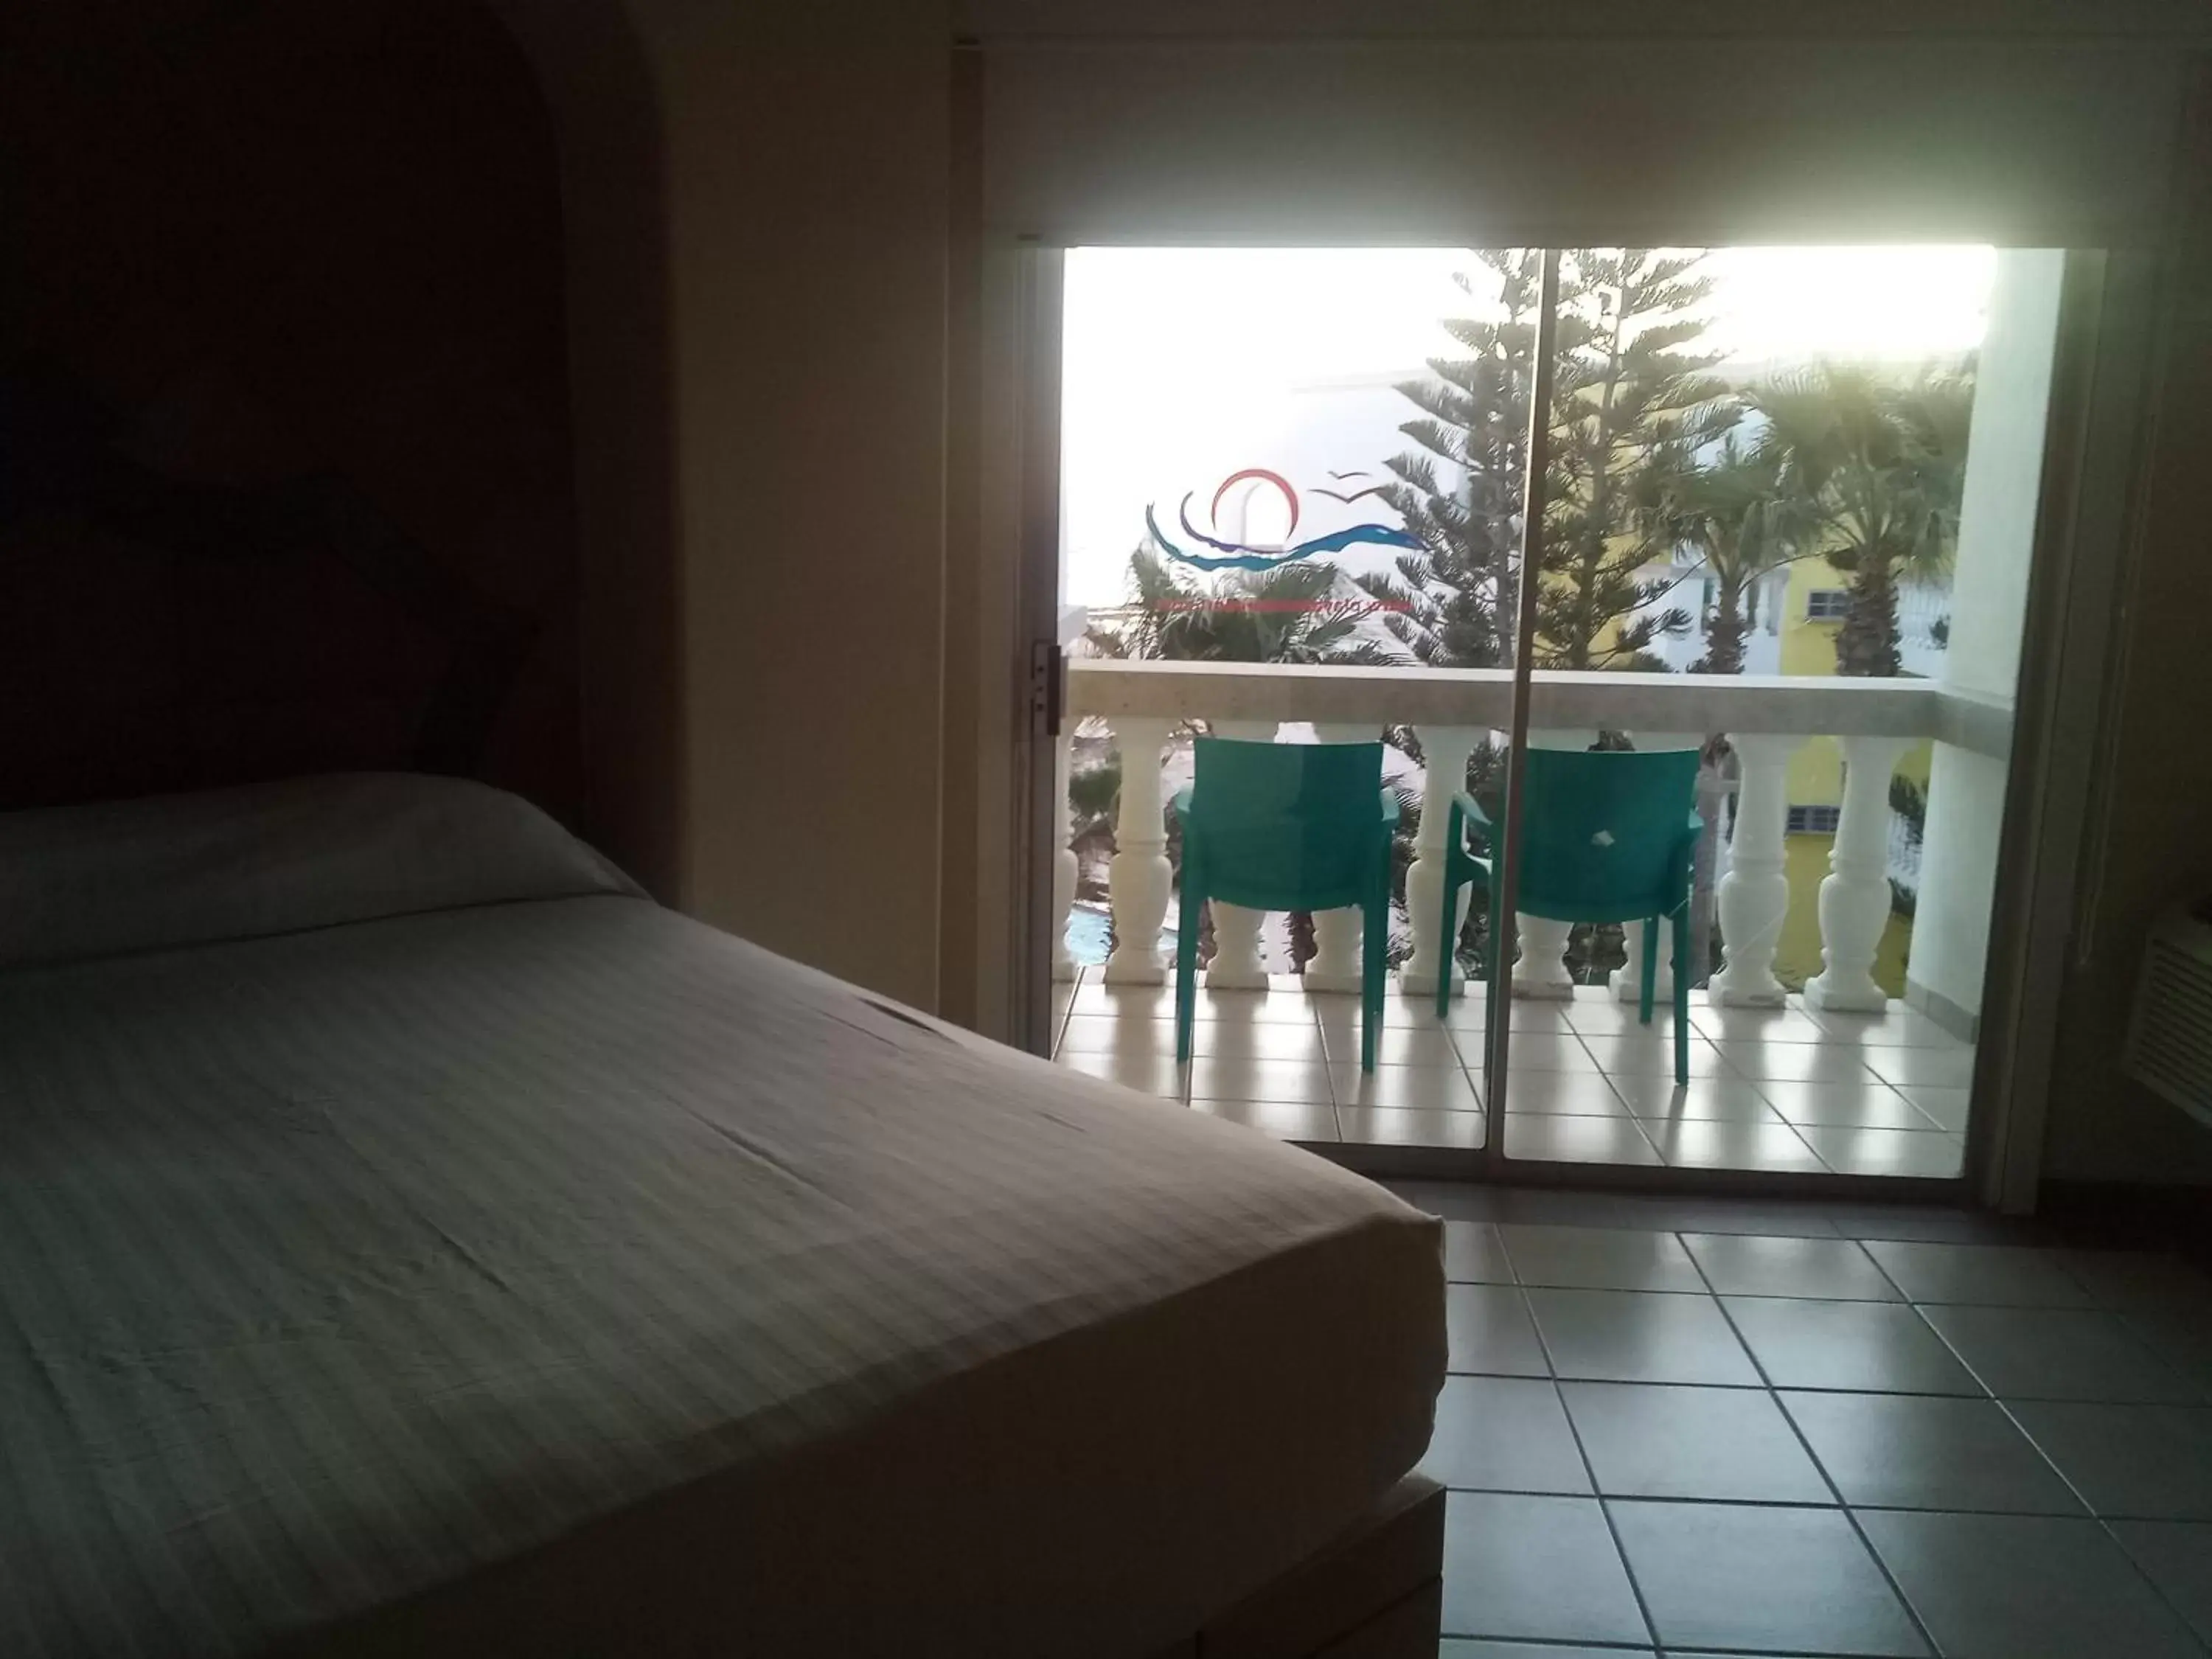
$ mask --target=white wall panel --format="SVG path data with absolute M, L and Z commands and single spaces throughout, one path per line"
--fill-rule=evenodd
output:
M 1946 40 L 1222 40 L 997 41 L 986 46 L 986 221 L 991 230 L 1060 243 L 1631 245 L 1942 240 L 2045 246 L 2128 246 L 2154 236 L 2165 203 L 2188 54 L 2170 43 L 2012 42 Z

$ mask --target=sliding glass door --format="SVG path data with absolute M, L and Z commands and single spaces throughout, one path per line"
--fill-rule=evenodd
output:
M 1053 1050 L 1062 1061 L 1359 1160 L 1406 1148 L 1426 1168 L 1460 1158 L 1826 1177 L 1957 1178 L 1966 1144 L 2066 256 L 2052 251 L 1927 246 L 1689 249 L 1073 250 L 1066 253 L 1059 363 L 1060 629 L 1068 652 Z M 1401 816 L 1391 860 L 1390 988 L 1377 1068 L 1360 1071 L 1358 916 L 1203 908 L 1195 1028 L 1181 1061 L 1173 1017 L 1181 848 L 1175 813 L 1199 735 L 1280 744 L 1378 742 Z M 1657 793 L 1681 833 L 1656 927 L 1598 896 Z M 1620 817 L 1577 816 L 1595 790 Z

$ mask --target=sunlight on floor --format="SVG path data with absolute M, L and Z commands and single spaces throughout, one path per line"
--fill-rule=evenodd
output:
M 1719 1009 L 1692 997 L 1690 1082 L 1674 1084 L 1671 1042 L 1662 1018 L 1648 1028 L 1600 988 L 1579 988 L 1571 1002 L 1516 1000 L 1504 1122 L 1507 1155 L 1546 1160 L 1923 1177 L 1956 1176 L 1961 1167 L 1973 1048 L 1918 1013 L 1897 1006 L 1883 1015 L 1815 1014 L 1794 998 L 1784 1009 Z M 1440 1023 L 1428 1001 L 1390 996 L 1376 1073 L 1360 1075 L 1357 999 L 1304 991 L 1295 979 L 1279 979 L 1268 992 L 1200 992 L 1190 1066 L 1176 1065 L 1172 994 L 1165 988 L 1109 988 L 1089 968 L 1076 983 L 1055 987 L 1054 1051 L 1059 1063 L 1295 1139 L 1473 1148 L 1483 1144 L 1482 994 L 1473 991 Z

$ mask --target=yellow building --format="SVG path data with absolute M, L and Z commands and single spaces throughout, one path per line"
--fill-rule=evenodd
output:
M 1832 738 L 1818 737 L 1796 751 L 1789 768 L 1790 832 L 1784 843 L 1791 899 L 1774 964 L 1775 974 L 1794 990 L 1822 969 L 1817 891 L 1829 868 L 1835 810 L 1842 799 L 1842 766 L 1839 747 Z M 1778 672 L 1793 676 L 1830 676 L 1836 672 L 1836 635 L 1843 619 L 1839 605 L 1827 596 L 1842 594 L 1848 580 L 1824 559 L 1814 558 L 1790 566 L 1787 586 L 1778 595 Z M 1911 918 L 1892 914 L 1871 972 L 1892 996 L 1902 996 Z M 1923 742 L 1907 753 L 1896 771 L 1926 787 L 1931 765 L 1932 745 Z

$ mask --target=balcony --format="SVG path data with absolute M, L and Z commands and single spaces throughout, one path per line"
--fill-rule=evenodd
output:
M 2011 714 L 2007 706 L 1934 681 L 1538 672 L 1531 690 L 1531 742 L 1579 749 L 1602 731 L 1627 733 L 1638 747 L 1686 748 L 1726 732 L 1738 761 L 1716 859 L 1714 915 L 1725 953 L 1708 984 L 1692 993 L 1692 1081 L 1675 1086 L 1662 1025 L 1638 1026 L 1632 965 L 1602 985 L 1575 983 L 1563 959 L 1567 926 L 1523 917 L 1511 985 L 1511 1069 L 1504 1117 L 1508 1156 L 1557 1160 L 1929 1176 L 1956 1175 L 1960 1165 Z M 1363 1080 L 1355 1062 L 1359 919 L 1351 912 L 1316 917 L 1316 955 L 1300 976 L 1267 972 L 1259 915 L 1218 906 L 1192 1065 L 1175 1066 L 1169 959 L 1161 934 L 1171 907 L 1162 775 L 1177 732 L 1196 721 L 1222 734 L 1264 739 L 1302 726 L 1323 741 L 1366 741 L 1392 725 L 1416 731 L 1425 768 L 1406 780 L 1423 799 L 1458 787 L 1472 752 L 1510 724 L 1510 677 L 1498 672 L 1085 660 L 1071 665 L 1070 713 L 1103 724 L 1123 761 L 1108 888 L 1115 946 L 1103 965 L 1062 960 L 1054 1053 L 1065 1063 L 1296 1139 L 1473 1147 L 1484 1132 L 1479 1044 L 1485 987 L 1467 984 L 1437 923 L 1444 812 L 1424 813 L 1407 880 L 1408 939 L 1377 1073 Z M 1829 870 L 1816 892 L 1820 969 L 1795 988 L 1776 974 L 1776 954 L 1793 902 L 1785 860 L 1790 760 L 1816 737 L 1834 739 L 1844 771 Z M 1934 746 L 1917 920 L 1901 1001 L 1873 976 L 1892 911 L 1890 778 L 1900 757 L 1924 742 Z M 1073 852 L 1062 853 L 1055 900 L 1063 925 L 1076 893 Z M 1459 993 L 1442 1022 L 1432 1004 L 1440 972 Z

